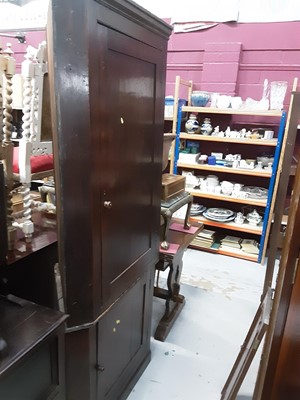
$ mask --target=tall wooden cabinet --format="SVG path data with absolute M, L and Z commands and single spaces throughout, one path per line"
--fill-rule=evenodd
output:
M 65 292 L 66 312 L 70 315 L 66 342 L 67 352 L 67 398 L 72 400 L 105 399 L 123 398 L 150 357 L 150 325 L 154 267 L 158 259 L 162 145 L 166 57 L 167 41 L 171 31 L 170 27 L 131 1 L 125 0 L 69 0 L 63 1 L 53 0 L 48 27 L 49 59 L 54 127 L 55 174 L 59 228 L 59 260 Z

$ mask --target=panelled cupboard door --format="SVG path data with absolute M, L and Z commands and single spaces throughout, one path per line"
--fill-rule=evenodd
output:
M 101 211 L 99 223 L 101 230 L 101 261 L 102 267 L 101 282 L 103 299 L 104 303 L 112 297 L 119 296 L 140 275 L 149 267 L 154 268 L 158 252 L 158 232 L 159 216 L 157 202 L 157 185 L 161 179 L 161 165 L 155 161 L 157 150 L 155 126 L 155 102 L 157 74 L 157 65 L 160 60 L 160 52 L 135 39 L 98 24 L 97 33 L 99 41 L 106 44 L 104 52 L 97 48 L 101 62 L 97 81 L 99 93 L 93 106 L 102 110 L 101 122 L 97 127 L 97 135 L 101 137 L 95 171 L 100 184 Z M 98 99 L 106 99 L 101 109 Z
M 95 321 L 103 312 L 149 268 L 154 268 L 158 256 L 161 179 L 161 164 L 163 140 L 163 118 L 167 40 L 171 31 L 169 26 L 143 10 L 134 3 L 126 0 L 85 0 L 67 0 L 63 1 L 53 0 L 48 27 L 49 59 L 49 74 L 51 82 L 54 131 L 55 170 L 59 229 L 59 253 L 60 265 L 63 272 L 69 326 L 79 325 Z
M 152 298 L 149 292 L 153 290 L 149 285 L 150 274 L 152 275 L 151 282 L 153 283 L 154 272 L 149 271 L 136 282 L 131 289 L 125 292 L 120 298 L 111 308 L 109 313 L 105 313 L 100 319 L 97 325 L 97 371 L 97 399 L 114 400 L 120 398 L 120 393 L 129 392 L 128 382 L 132 381 L 134 373 L 138 371 L 143 364 L 147 364 L 150 360 L 150 348 L 149 344 L 151 321 L 149 317 L 152 306 Z

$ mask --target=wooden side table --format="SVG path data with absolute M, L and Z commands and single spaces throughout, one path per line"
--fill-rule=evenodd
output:
M 154 288 L 154 296 L 165 300 L 165 312 L 158 325 L 155 333 L 154 338 L 161 341 L 165 340 L 181 310 L 184 306 L 185 300 L 184 296 L 180 294 L 180 280 L 183 264 L 182 260 L 184 252 L 192 241 L 203 228 L 203 224 L 192 223 L 191 228 L 188 230 L 176 231 L 178 230 L 172 230 L 172 223 L 169 232 L 169 239 L 170 245 L 168 250 L 160 249 L 159 257 L 159 261 L 156 265 L 156 271 L 165 271 L 168 267 L 169 271 L 167 281 L 167 289 L 162 288 L 157 285 Z

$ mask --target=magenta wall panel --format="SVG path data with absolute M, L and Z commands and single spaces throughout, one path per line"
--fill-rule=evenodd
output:
M 298 76 L 300 82 L 300 22 L 296 22 L 262 23 L 246 23 L 242 24 L 232 23 L 219 24 L 212 28 L 195 32 L 174 34 L 171 36 L 168 47 L 166 95 L 174 95 L 175 75 L 179 75 L 184 79 L 193 81 L 195 89 L 203 89 L 214 92 L 240 95 L 244 100 L 248 97 L 260 100 L 262 93 L 262 87 L 265 77 L 269 80 L 288 80 L 288 93 L 285 100 L 285 106 L 288 106 L 293 79 Z M 28 31 L 26 35 L 26 44 L 19 44 L 17 40 L 1 38 L 3 46 L 9 40 L 13 45 L 14 55 L 17 60 L 17 72 L 20 72 L 20 65 L 23 59 L 28 44 L 37 47 L 40 42 L 44 40 L 46 35 L 45 31 Z M 187 96 L 186 90 L 182 89 L 180 93 L 181 98 Z
M 205 52 L 217 52 L 221 53 L 221 54 L 226 52 L 229 53 L 239 53 L 241 48 L 241 44 L 240 42 L 236 42 L 228 41 L 229 42 L 222 40 L 221 41 L 213 42 L 206 42 L 205 47 L 204 45 Z
M 222 93 L 235 94 L 240 96 L 245 100 L 248 96 L 258 100 L 262 97 L 263 83 L 266 77 L 269 81 L 278 80 L 288 80 L 288 93 L 285 100 L 285 106 L 288 106 L 293 79 L 297 76 L 300 85 L 300 22 L 262 23 L 247 23 L 243 24 L 233 23 L 219 24 L 212 28 L 195 32 L 172 34 L 169 42 L 168 51 L 167 79 L 166 94 L 174 94 L 174 83 L 176 75 L 180 75 L 184 79 L 193 81 L 195 89 L 206 90 Z M 186 97 L 184 90 L 180 97 Z
M 201 87 L 203 90 L 212 91 L 219 93 L 226 93 L 232 95 L 236 95 L 236 86 L 238 75 L 241 52 L 241 43 L 237 42 L 207 42 L 204 47 L 203 67 L 202 82 Z
M 236 82 L 239 68 L 239 63 L 205 63 L 203 69 L 203 77 L 202 82 L 207 83 L 213 82 L 230 83 Z
M 25 33 L 26 43 L 19 43 L 17 39 L 11 38 L 1 37 L 0 33 L 0 42 L 5 50 L 6 44 L 8 42 L 12 44 L 12 49 L 14 53 L 13 55 L 16 60 L 16 73 L 21 73 L 21 63 L 23 62 L 25 53 L 26 53 L 26 48 L 30 45 L 38 49 L 38 46 L 41 42 L 46 40 L 46 34 L 45 30 L 41 31 L 29 31 Z M 10 34 L 15 35 L 17 32 L 4 32 Z
M 238 52 L 219 52 L 216 51 L 212 52 L 205 52 L 204 55 L 204 61 L 208 63 L 215 63 L 213 62 L 222 63 L 235 62 L 239 62 L 240 55 L 240 51 Z

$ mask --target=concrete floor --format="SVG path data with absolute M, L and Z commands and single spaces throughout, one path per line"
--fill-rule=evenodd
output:
M 169 400 L 173 399 L 184 400 L 220 400 L 221 392 L 249 328 L 259 304 L 266 267 L 256 263 L 215 254 L 188 249 L 184 256 L 184 265 L 181 280 L 181 291 L 187 302 L 164 343 L 151 338 L 152 360 L 129 396 L 127 400 Z M 237 399 L 242 400 L 251 399 L 260 358 L 261 345 L 241 388 Z M 158 322 L 164 311 L 164 301 L 154 297 L 152 328 L 153 334 Z M 161 276 L 161 281 L 163 285 L 165 276 Z

